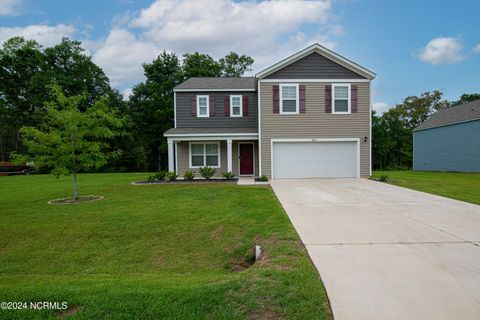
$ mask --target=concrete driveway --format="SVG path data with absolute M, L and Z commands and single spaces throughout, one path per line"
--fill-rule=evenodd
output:
M 305 245 L 325 285 L 336 320 L 358 319 L 480 319 L 480 206 L 466 203 L 364 179 L 305 179 L 301 180 L 271 180 L 272 187 Z

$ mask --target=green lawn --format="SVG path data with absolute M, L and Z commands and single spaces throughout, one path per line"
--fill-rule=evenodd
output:
M 71 194 L 71 177 L 55 178 L 49 175 L 0 177 L 0 301 L 67 301 L 69 308 L 75 309 L 71 319 L 263 319 L 277 318 L 300 319 L 331 319 L 327 298 L 318 276 L 287 216 L 268 187 L 240 187 L 232 184 L 132 186 L 127 182 L 144 178 L 147 174 L 85 174 L 79 176 L 80 195 L 104 195 L 105 199 L 97 202 L 58 206 L 48 205 L 46 201 Z M 0 318 L 51 318 L 64 315 L 57 311 L 45 310 L 0 311 Z M 250 257 L 253 244 L 261 244 L 265 251 L 264 259 L 241 273 L 232 271 L 232 267 Z
M 383 175 L 387 175 L 391 179 L 390 183 L 395 185 L 438 195 L 450 198 L 468 202 L 480 205 L 480 173 L 464 173 L 442 172 L 405 171 L 375 171 L 372 176 L 377 178 Z

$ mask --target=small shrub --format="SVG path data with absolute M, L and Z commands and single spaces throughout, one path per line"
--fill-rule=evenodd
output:
M 390 181 L 389 176 L 387 175 L 381 175 L 378 180 L 382 182 L 386 182 Z
M 165 178 L 166 172 L 167 171 L 160 171 L 161 172 L 157 172 L 155 175 L 156 179 L 159 180 L 163 180 Z
M 202 176 L 203 177 L 208 180 L 215 174 L 216 170 L 213 168 L 206 166 L 204 167 L 199 168 L 199 171 Z
M 153 175 L 151 175 L 147 177 L 147 181 L 152 182 L 159 180 L 160 181 L 164 179 L 165 177 L 166 171 L 162 171 L 158 172 Z
M 233 172 L 229 171 L 231 172 L 222 172 L 222 176 L 227 180 L 232 180 L 234 177 L 235 176 Z
M 190 181 L 194 179 L 195 175 L 195 173 L 193 171 L 189 170 L 190 171 L 186 171 L 184 174 L 184 180 L 188 180 Z
M 268 181 L 268 180 L 267 176 L 263 175 L 259 177 L 259 180 L 262 181 Z
M 169 181 L 173 181 L 177 179 L 178 175 L 175 171 L 170 171 L 165 173 L 165 178 Z

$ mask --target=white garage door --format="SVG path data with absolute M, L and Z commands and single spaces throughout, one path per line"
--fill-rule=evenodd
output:
M 329 178 L 352 177 L 357 177 L 358 166 L 357 141 L 339 141 L 323 142 L 273 142 L 273 178 Z

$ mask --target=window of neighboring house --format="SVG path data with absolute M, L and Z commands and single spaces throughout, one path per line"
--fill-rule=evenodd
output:
M 212 143 L 190 143 L 190 168 L 197 168 L 205 166 L 216 168 L 220 168 L 220 146 L 218 142 Z
M 349 114 L 351 112 L 350 99 L 350 84 L 332 84 L 333 98 L 333 104 L 332 109 L 333 113 L 345 114 Z
M 207 95 L 201 95 L 197 96 L 197 117 L 209 117 L 209 96 Z
M 299 114 L 299 101 L 298 99 L 299 95 L 298 88 L 298 84 L 288 84 L 280 85 L 280 114 Z
M 242 117 L 243 111 L 242 96 L 240 95 L 231 95 L 230 98 L 230 116 L 233 117 Z

